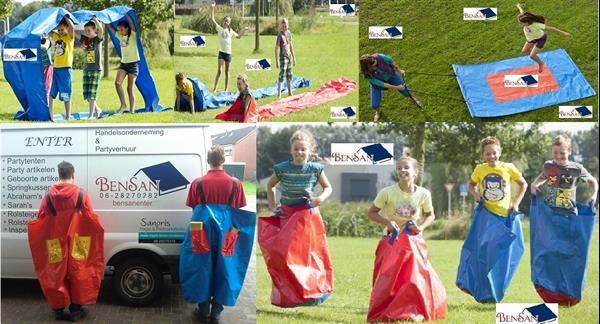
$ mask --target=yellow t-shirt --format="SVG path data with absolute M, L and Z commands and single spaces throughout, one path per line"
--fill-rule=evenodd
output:
M 493 167 L 486 163 L 477 165 L 471 176 L 471 183 L 477 184 L 479 192 L 484 200 L 484 206 L 491 212 L 500 216 L 507 216 L 511 202 L 511 187 L 512 181 L 520 179 L 522 176 L 519 170 L 511 163 L 500 162 L 497 167 Z
M 536 40 L 540 38 L 544 35 L 546 26 L 545 24 L 534 22 L 528 26 L 524 26 L 523 29 L 527 41 L 531 41 Z
M 73 58 L 74 38 L 68 34 L 61 36 L 56 33 L 52 33 L 52 44 L 54 48 L 54 68 L 68 68 L 72 67 L 73 62 Z
M 121 48 L 121 63 L 132 63 L 140 61 L 140 59 L 138 51 L 137 34 L 135 31 L 131 30 L 130 36 L 123 36 L 118 33 L 115 34 L 118 39 L 119 39 Z
M 417 224 L 419 224 L 423 214 L 428 213 L 433 211 L 431 193 L 423 187 L 417 186 L 415 192 L 411 193 L 407 193 L 401 189 L 398 182 L 381 190 L 377 195 L 373 203 L 374 206 L 381 209 L 380 213 L 382 216 L 394 221 L 402 228 L 407 221 L 412 220 Z
M 176 90 L 187 96 L 192 96 L 194 92 L 192 83 L 190 80 L 186 79 L 184 79 L 183 84 L 183 86 L 178 85 L 176 86 Z

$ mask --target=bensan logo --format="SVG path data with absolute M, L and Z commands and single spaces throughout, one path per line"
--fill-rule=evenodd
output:
M 331 161 L 332 165 L 372 165 L 376 164 L 387 165 L 393 165 L 393 143 L 376 143 L 372 144 L 358 143 L 331 143 Z
M 369 26 L 369 39 L 403 39 L 403 26 Z
M 357 114 L 356 113 L 356 107 L 330 107 L 330 118 L 333 119 L 356 119 Z
M 186 189 L 189 182 L 169 161 L 162 163 L 146 167 L 140 169 L 127 179 L 113 180 L 106 177 L 100 177 L 96 178 L 95 183 L 102 197 L 103 193 L 156 193 L 160 196 Z
M 267 70 L 271 70 L 271 63 L 269 59 L 246 59 L 245 63 L 246 69 L 246 71 L 254 71 Z
M 559 106 L 559 118 L 593 118 L 593 106 Z
M 504 86 L 513 88 L 516 87 L 538 87 L 539 81 L 539 75 L 504 75 Z
M 37 61 L 37 49 L 33 48 L 5 48 L 3 52 L 3 61 Z
M 497 20 L 497 8 L 492 8 L 486 7 L 488 8 L 463 8 L 463 20 Z
M 503 323 L 501 324 L 510 323 L 529 323 L 533 324 L 544 323 L 554 323 L 558 324 L 558 304 L 555 303 L 551 304 L 522 304 L 500 303 L 496 305 L 496 324 Z
M 206 46 L 206 42 L 204 37 L 202 36 L 182 36 L 184 35 L 180 36 L 180 47 L 185 48 L 189 48 L 204 47 Z
M 336 16 L 340 17 L 355 16 L 356 14 L 356 9 L 355 4 L 331 4 L 330 2 L 329 7 L 329 12 L 330 16 Z

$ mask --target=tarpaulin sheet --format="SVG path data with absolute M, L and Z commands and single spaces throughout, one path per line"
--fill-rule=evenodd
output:
M 5 77 L 12 88 L 23 109 L 15 114 L 15 119 L 38 121 L 46 121 L 50 120 L 42 71 L 41 49 L 40 47 L 41 35 L 46 34 L 55 29 L 64 16 L 69 16 L 75 24 L 86 24 L 94 15 L 103 23 L 110 23 L 115 29 L 119 21 L 126 19 L 126 14 L 130 15 L 136 26 L 136 30 L 140 31 L 135 10 L 124 6 L 117 6 L 100 11 L 90 11 L 86 10 L 78 11 L 72 14 L 61 8 L 46 8 L 38 10 L 9 32 L 3 39 L 3 65 Z M 159 103 L 159 99 L 155 84 L 149 70 L 143 50 L 142 42 L 138 31 L 138 49 L 140 57 L 139 66 L 139 73 L 135 84 L 143 97 L 146 107 L 135 111 L 143 112 L 160 111 L 164 109 Z M 36 53 L 36 58 L 29 60 L 6 60 L 4 55 L 7 49 L 30 49 Z M 115 48 L 120 55 L 120 43 L 113 33 L 109 30 L 109 34 Z M 86 118 L 88 113 L 81 113 L 75 117 Z M 56 116 L 56 120 L 64 120 L 64 116 Z M 59 106 L 59 102 L 55 100 L 55 109 Z M 117 95 L 115 93 L 103 95 Z
M 181 246 L 179 274 L 185 301 L 191 304 L 195 304 L 207 301 L 212 297 L 218 303 L 225 306 L 235 306 L 238 297 L 241 290 L 253 250 L 254 234 L 256 222 L 256 213 L 234 208 L 226 205 L 209 204 L 205 205 L 199 204 L 194 208 L 191 223 L 187 230 L 184 241 Z
M 272 280 L 271 303 L 276 306 L 283 307 L 310 306 L 319 304 L 325 301 L 333 291 L 333 284 L 334 276 L 328 249 L 324 224 L 317 208 L 311 208 L 307 206 L 297 206 L 293 207 L 282 205 L 282 216 L 260 217 L 258 223 L 258 241 L 266 263 L 268 271 Z
M 486 209 L 481 202 L 473 210 L 472 223 L 462 248 L 456 281 L 456 286 L 474 297 L 478 302 L 487 303 L 500 302 L 516 272 L 524 251 L 524 243 L 521 225 L 522 214 L 511 211 L 507 217 L 497 216 Z
M 210 109 L 217 108 L 233 104 L 240 92 L 222 92 L 215 94 L 209 91 L 206 86 L 196 78 L 188 78 L 192 83 L 194 88 L 194 92 L 196 111 L 202 111 L 208 108 Z M 271 96 L 277 96 L 277 81 L 273 85 L 263 88 L 251 89 L 250 91 L 256 100 Z M 310 87 L 312 81 L 299 77 L 292 77 L 292 89 L 296 89 Z M 287 91 L 287 82 L 282 82 L 282 92 Z
M 596 93 L 564 49 L 557 49 L 537 54 L 545 64 L 543 73 L 538 73 L 538 66 L 529 56 L 525 56 L 487 63 L 466 65 L 452 64 L 459 85 L 472 117 L 493 117 L 509 115 L 533 110 L 544 107 L 565 103 L 571 101 L 596 95 Z M 524 75 L 539 75 L 539 82 L 538 87 L 505 87 L 503 83 L 505 74 Z
M 308 92 L 284 98 L 276 101 L 270 104 L 258 107 L 258 115 L 256 120 L 251 120 L 251 122 L 267 120 L 271 118 L 286 115 L 292 112 L 322 104 L 345 96 L 356 88 L 357 85 L 355 81 L 343 78 L 338 80 L 332 80 L 328 82 L 315 92 Z
M 400 233 L 396 231 L 391 235 L 386 236 L 379 242 L 376 252 L 373 274 L 373 287 L 370 299 L 368 315 L 368 321 L 400 321 L 404 320 L 423 321 L 438 320 L 446 317 L 447 307 L 447 298 L 445 289 L 440 279 L 428 259 L 427 246 L 421 234 L 413 235 L 408 228 Z
M 72 303 L 79 304 L 95 304 L 97 299 L 104 270 L 104 230 L 98 219 L 97 215 L 84 213 L 80 210 L 81 202 L 81 197 L 78 203 L 79 208 L 67 210 L 55 209 L 46 203 L 46 217 L 36 219 L 28 223 L 28 239 L 36 274 L 42 290 L 51 308 L 56 309 L 61 309 Z M 49 194 L 44 198 L 48 201 Z M 49 212 L 52 208 L 55 212 Z
M 244 114 L 244 108 L 242 105 L 242 97 L 238 95 L 238 97 L 231 107 L 226 111 L 215 116 L 215 118 L 220 119 L 225 121 L 248 122 L 251 120 L 255 120 L 257 112 L 256 102 L 253 97 L 250 102 L 248 107 L 248 111 Z
M 577 203 L 577 214 L 566 214 L 562 212 L 557 212 L 542 199 L 538 194 L 532 200 L 530 211 L 531 279 L 538 293 L 546 303 L 558 303 L 562 305 L 575 305 L 581 300 L 585 282 L 590 246 L 594 225 L 595 212 L 592 207 Z

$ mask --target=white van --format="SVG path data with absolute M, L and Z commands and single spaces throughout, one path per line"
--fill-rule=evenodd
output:
M 105 246 L 106 274 L 112 275 L 112 286 L 123 301 L 131 305 L 146 305 L 159 293 L 163 283 L 163 275 L 170 274 L 173 282 L 178 283 L 179 248 L 192 212 L 185 204 L 190 183 L 207 172 L 206 153 L 211 144 L 209 126 L 200 125 L 80 126 L 73 125 L 36 127 L 28 125 L 5 125 L 0 131 L 0 145 L 2 174 L 1 187 L 1 274 L 2 278 L 36 278 L 27 238 L 27 222 L 36 217 L 41 199 L 50 186 L 58 182 L 57 164 L 64 160 L 75 165 L 75 182 L 87 192 L 105 230 Z

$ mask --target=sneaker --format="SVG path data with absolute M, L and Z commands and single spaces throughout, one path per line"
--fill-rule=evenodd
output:
M 416 99 L 413 99 L 414 103 L 418 108 L 422 109 L 423 107 L 420 101 Z
M 68 315 L 70 314 L 65 313 L 63 309 L 59 309 L 61 310 L 54 310 L 54 319 L 57 321 L 70 321 L 71 319 L 72 318 Z
M 75 312 L 71 312 L 71 321 L 76 322 L 83 319 L 88 316 L 89 311 L 85 308 L 81 308 L 80 310 Z
M 381 112 L 377 111 L 376 111 L 374 115 L 374 121 L 376 122 L 380 119 L 381 115 Z

